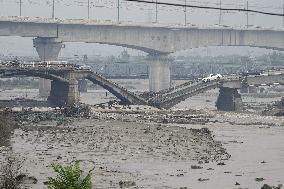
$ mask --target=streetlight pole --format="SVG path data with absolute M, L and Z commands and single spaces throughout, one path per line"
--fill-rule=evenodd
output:
M 249 26 L 249 14 L 248 10 L 249 8 L 249 4 L 247 0 L 247 29 Z
M 90 0 L 88 0 L 88 19 L 90 19 Z
M 185 27 L 187 24 L 187 0 L 185 0 L 184 14 L 185 18 L 184 16 Z
M 283 6 L 283 14 L 282 19 L 283 17 L 283 29 L 284 27 L 284 3 Z
M 221 25 L 222 15 L 222 9 L 221 11 L 222 7 L 222 0 L 220 0 L 220 7 L 219 20 L 219 25 Z
M 52 17 L 54 20 L 55 16 L 55 0 L 53 0 L 52 7 Z
M 157 0 L 156 1 L 156 14 L 155 21 L 157 24 L 158 20 L 158 4 Z
M 117 0 L 117 21 L 119 24 L 120 20 L 120 0 Z
M 20 0 L 20 11 L 19 9 L 20 13 L 19 13 L 21 17 L 22 15 L 22 0 Z

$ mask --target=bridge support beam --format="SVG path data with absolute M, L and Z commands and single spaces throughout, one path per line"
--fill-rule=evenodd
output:
M 219 96 L 216 103 L 217 109 L 221 111 L 242 111 L 243 109 L 243 105 L 242 101 L 241 96 L 238 92 L 238 90 L 234 88 L 221 87 L 220 90 Z
M 48 61 L 57 60 L 60 51 L 63 46 L 62 42 L 60 41 L 56 38 L 42 38 L 38 37 L 33 40 L 34 47 L 35 47 L 40 59 L 43 61 Z M 44 79 L 40 79 L 39 93 L 40 97 L 44 97 L 45 98 L 49 96 L 51 88 L 51 81 L 49 80 Z
M 149 59 L 148 57 L 149 63 L 149 90 L 152 92 L 158 92 L 162 90 L 170 88 L 171 84 L 171 78 L 170 59 L 166 56 L 168 55 L 149 55 Z

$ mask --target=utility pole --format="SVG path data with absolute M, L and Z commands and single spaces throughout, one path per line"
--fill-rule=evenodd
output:
M 22 0 L 20 0 L 20 11 L 19 9 L 20 13 L 20 16 L 22 16 Z
M 52 7 L 52 17 L 54 20 L 55 16 L 55 0 L 53 0 Z
M 149 7 L 148 12 L 148 22 L 151 23 L 152 23 L 152 12 L 150 11 L 152 11 Z
M 185 0 L 184 14 L 184 18 L 185 26 L 187 25 L 187 0 Z
M 222 9 L 221 11 L 222 5 L 222 0 L 220 0 L 220 7 L 219 20 L 219 25 L 221 25 L 222 13 Z
M 90 0 L 88 0 L 88 19 L 90 19 Z
M 157 0 L 156 1 L 156 16 L 155 21 L 157 24 L 158 20 L 158 4 Z
M 120 20 L 120 0 L 117 0 L 117 21 L 119 24 Z
M 283 17 L 283 29 L 284 27 L 284 3 L 283 6 L 283 14 L 282 19 Z
M 249 14 L 248 10 L 249 8 L 249 4 L 247 0 L 247 14 L 246 12 L 247 16 L 247 29 L 249 26 Z

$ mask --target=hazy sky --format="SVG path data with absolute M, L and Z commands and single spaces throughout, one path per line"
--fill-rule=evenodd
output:
M 120 0 L 120 21 L 143 22 L 151 22 L 155 20 L 155 5 L 149 5 L 138 3 L 128 2 Z M 87 4 L 88 0 L 55 0 L 55 16 L 59 18 L 70 18 L 87 19 Z M 68 43 L 61 53 L 62 56 L 77 54 L 82 54 L 95 55 L 99 54 L 104 55 L 116 55 L 122 51 L 122 48 L 113 46 L 92 44 L 74 43 Z M 31 38 L 9 37 L 0 37 L 0 54 L 8 54 L 8 53 L 24 55 L 36 55 L 35 51 L 33 47 Z M 90 19 L 107 20 L 117 20 L 117 0 L 90 0 L 91 4 L 90 15 Z M 22 0 L 22 15 L 25 16 L 51 17 L 52 9 L 52 0 Z M 198 25 L 213 25 L 218 23 L 220 12 L 215 10 L 205 10 L 188 8 L 186 12 L 187 18 L 187 22 Z M 184 8 L 171 7 L 165 6 L 158 6 L 158 23 L 184 24 Z M 283 13 L 283 8 L 284 0 L 248 0 L 249 8 L 264 11 L 278 13 Z M 279 17 L 255 14 L 249 14 L 249 24 L 265 27 L 283 28 L 283 18 Z M 246 14 L 241 12 L 222 12 L 221 24 L 237 27 L 242 27 L 246 25 Z M 0 0 L 0 16 L 12 16 L 19 15 L 19 0 Z M 222 0 L 222 7 L 239 8 L 243 8 L 247 5 L 247 0 Z M 187 0 L 187 4 L 212 6 L 216 7 L 220 7 L 220 0 Z M 177 3 L 183 4 L 186 0 L 160 0 L 158 1 Z M 128 50 L 133 54 L 142 54 L 142 52 L 132 50 Z M 210 53 L 214 53 L 214 49 L 210 49 Z M 247 51 L 247 49 L 243 49 L 242 51 Z M 204 49 L 199 52 L 203 53 Z

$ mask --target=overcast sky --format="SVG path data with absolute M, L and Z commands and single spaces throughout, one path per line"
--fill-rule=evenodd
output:
M 128 2 L 120 0 L 120 21 L 143 22 L 151 22 L 155 21 L 155 5 L 150 5 L 138 3 Z M 70 56 L 75 54 L 102 55 L 118 55 L 123 49 L 119 47 L 104 45 L 76 43 L 68 43 L 61 53 L 61 56 Z M 55 0 L 55 16 L 59 18 L 68 18 L 87 19 L 87 4 L 88 0 Z M 36 55 L 35 51 L 33 47 L 31 38 L 9 37 L 0 37 L 0 54 Z M 91 4 L 90 13 L 90 19 L 107 20 L 117 20 L 117 0 L 90 0 Z M 52 9 L 52 0 L 22 0 L 22 15 L 25 16 L 51 17 Z M 187 8 L 186 14 L 188 23 L 199 25 L 211 25 L 218 24 L 220 12 L 215 10 L 206 10 Z M 162 23 L 177 24 L 183 24 L 185 15 L 184 8 L 164 6 L 158 6 L 158 22 Z M 283 8 L 284 0 L 248 0 L 249 9 L 253 9 L 277 13 L 283 13 Z M 279 17 L 255 14 L 249 13 L 249 24 L 257 26 L 279 28 L 283 28 L 283 18 Z M 244 27 L 246 24 L 246 14 L 242 12 L 226 12 L 222 12 L 221 24 L 237 27 Z M 0 16 L 12 16 L 19 15 L 19 0 L 0 0 Z M 222 0 L 222 7 L 229 8 L 243 8 L 247 5 L 247 0 Z M 187 4 L 211 6 L 216 7 L 220 7 L 220 0 L 187 0 Z M 183 4 L 186 0 L 158 0 L 162 2 L 169 2 Z M 142 54 L 142 52 L 132 50 L 128 50 L 133 54 Z M 205 53 L 215 53 L 214 47 Z M 241 53 L 246 53 L 248 49 L 238 49 Z M 204 53 L 204 49 L 193 52 Z M 223 48 L 216 48 L 218 53 Z M 259 53 L 264 52 L 261 50 L 256 50 Z M 225 50 L 229 53 L 233 50 Z M 250 50 L 252 54 L 255 50 Z

